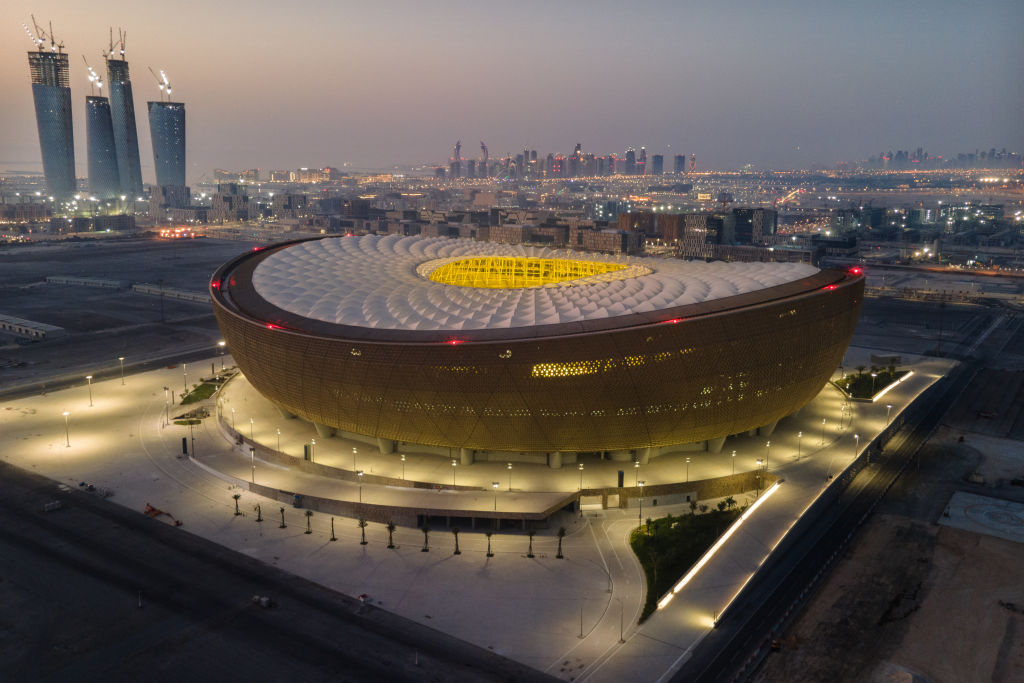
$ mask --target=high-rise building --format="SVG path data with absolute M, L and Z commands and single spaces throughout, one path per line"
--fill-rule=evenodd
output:
M 647 171 L 646 167 L 647 163 L 647 155 L 645 147 L 641 147 L 640 154 L 636 164 L 636 175 L 646 175 Z
M 184 102 L 151 101 L 147 103 L 157 185 L 162 186 L 186 186 L 186 123 Z
M 86 122 L 89 189 L 91 194 L 99 198 L 108 198 L 120 194 L 120 183 L 109 99 L 103 96 L 86 96 Z
M 656 175 L 662 175 L 664 171 L 664 156 L 660 154 L 656 154 L 652 156 L 651 170 L 651 174 Z
M 673 169 L 675 174 L 682 174 L 686 172 L 686 154 L 678 154 L 674 156 L 674 162 Z
M 628 175 L 632 175 L 636 173 L 636 154 L 634 149 L 631 148 L 626 151 L 625 158 L 625 162 L 623 168 L 616 167 L 616 172 Z
M 69 77 L 68 55 L 55 46 L 45 52 L 41 41 L 39 49 L 28 53 L 28 57 L 44 173 L 48 190 L 55 199 L 66 198 L 74 194 L 76 187 L 71 100 Z
M 108 81 L 110 89 L 110 104 L 115 145 L 117 155 L 121 192 L 133 197 L 141 196 L 143 191 L 134 103 L 128 63 L 125 59 L 107 58 Z
M 732 213 L 735 220 L 734 238 L 737 243 L 744 244 L 763 244 L 766 238 L 776 233 L 778 211 L 762 208 L 735 208 Z

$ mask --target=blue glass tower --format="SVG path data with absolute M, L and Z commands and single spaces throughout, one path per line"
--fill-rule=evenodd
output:
M 51 195 L 56 199 L 65 199 L 74 194 L 76 187 L 72 114 L 68 59 L 67 55 L 59 51 L 40 51 L 28 52 L 30 71 L 43 166 L 46 184 Z
M 108 80 L 110 91 L 109 97 L 121 192 L 132 197 L 141 196 L 143 191 L 137 131 L 133 97 L 128 64 L 127 60 L 107 59 Z
M 120 180 L 113 131 L 110 105 L 108 97 L 86 96 L 87 143 L 89 186 L 92 194 L 100 198 L 108 198 L 120 194 Z
M 186 160 L 185 146 L 186 138 L 185 104 L 180 102 L 158 101 L 149 101 L 148 112 L 157 182 L 158 186 L 185 186 Z

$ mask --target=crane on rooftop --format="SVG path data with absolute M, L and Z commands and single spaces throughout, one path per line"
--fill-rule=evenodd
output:
M 89 64 L 84 54 L 82 57 L 89 74 L 88 79 L 90 83 L 90 87 L 91 93 L 95 93 L 95 88 L 100 88 L 100 96 L 102 96 L 103 80 L 93 69 Z
M 160 70 L 159 77 L 151 67 L 147 67 L 150 72 L 156 80 L 159 89 L 161 93 L 160 100 L 164 102 L 164 95 L 165 93 L 169 102 L 172 90 L 171 85 L 164 71 Z

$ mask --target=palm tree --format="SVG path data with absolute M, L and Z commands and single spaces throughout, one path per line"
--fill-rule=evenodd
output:
M 454 526 L 450 529 L 454 537 L 455 541 L 455 548 L 453 554 L 457 555 L 461 554 L 459 547 L 458 537 L 460 529 Z
M 421 531 L 423 532 L 424 536 L 424 544 L 420 552 L 429 552 L 429 546 L 428 542 L 429 538 L 430 528 L 428 524 L 424 523 L 421 527 Z
M 563 559 L 564 557 L 562 550 L 562 541 L 565 536 L 567 532 L 565 527 L 560 527 L 557 532 L 558 542 L 558 547 L 556 557 L 558 559 Z
M 311 518 L 313 515 L 313 510 L 306 510 L 305 515 L 307 519 L 307 528 L 304 534 L 312 534 L 311 527 Z
M 859 365 L 855 367 L 857 371 L 859 376 L 864 374 L 864 371 L 867 367 L 863 365 Z
M 528 531 L 529 545 L 527 557 L 530 558 L 535 558 L 532 550 L 532 544 L 533 538 L 536 532 L 536 531 L 532 529 Z
M 393 538 L 393 533 L 397 526 L 391 521 L 389 521 L 386 526 L 389 536 L 387 548 L 394 549 Z
M 242 514 L 239 509 L 239 505 L 238 502 L 241 496 L 240 494 L 236 493 L 232 495 L 235 505 L 235 511 L 233 515 L 238 516 Z
M 736 500 L 731 496 L 730 496 L 725 499 L 725 501 L 727 509 L 730 509 L 736 505 Z
M 694 500 L 689 501 L 689 505 L 691 512 L 691 516 L 695 514 L 697 509 L 698 503 Z
M 494 555 L 491 549 L 491 538 L 493 532 L 487 531 L 485 535 L 487 539 L 487 550 L 486 557 L 493 557 Z
M 358 520 L 358 525 L 361 530 L 361 545 L 366 545 L 367 543 L 365 534 L 365 530 L 367 523 L 364 518 L 360 517 Z

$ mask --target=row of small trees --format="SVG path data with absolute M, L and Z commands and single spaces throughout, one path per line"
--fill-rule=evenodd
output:
M 567 532 L 565 527 L 560 527 L 557 532 L 558 544 L 556 559 L 563 559 L 562 542 Z M 368 523 L 365 518 L 360 517 L 356 522 L 361 532 L 361 545 L 367 545 L 366 530 Z M 425 524 L 419 527 L 424 536 L 424 542 L 421 552 L 429 552 L 429 537 L 431 530 L 429 525 Z M 397 527 L 393 522 L 389 521 L 385 527 L 388 533 L 388 539 L 387 548 L 394 549 L 393 534 Z M 449 528 L 454 538 L 454 555 L 462 554 L 459 545 L 459 537 L 460 529 L 454 526 Z M 536 530 L 529 530 L 527 534 L 529 539 L 527 558 L 534 558 L 533 547 L 533 540 Z M 311 521 L 313 510 L 305 510 L 306 522 L 305 534 L 312 534 Z M 485 535 L 487 539 L 487 557 L 493 557 L 491 542 L 493 532 L 487 531 Z M 238 502 L 242 495 L 235 493 L 232 497 L 234 501 L 234 515 L 241 515 Z M 285 507 L 281 506 L 280 511 L 281 519 L 279 528 L 286 528 L 285 517 Z M 257 504 L 254 509 L 257 513 L 257 522 L 263 522 L 261 506 Z M 334 518 L 331 517 L 331 541 L 337 540 L 334 530 Z

